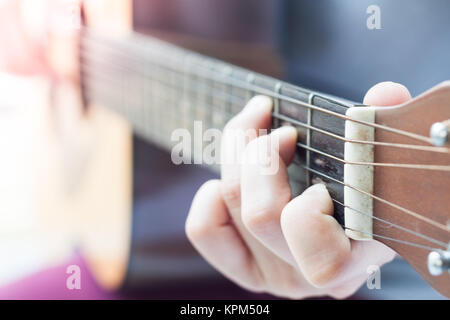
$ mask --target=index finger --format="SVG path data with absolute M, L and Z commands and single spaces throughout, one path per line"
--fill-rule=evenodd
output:
M 240 207 L 240 176 L 242 156 L 247 145 L 251 141 L 255 139 L 269 129 L 271 124 L 271 120 L 272 100 L 265 96 L 254 96 L 248 103 L 242 111 L 229 121 L 224 130 L 221 145 L 221 162 L 222 194 L 225 202 L 230 210 L 230 213 L 234 216 L 239 213 L 233 211 L 239 211 Z

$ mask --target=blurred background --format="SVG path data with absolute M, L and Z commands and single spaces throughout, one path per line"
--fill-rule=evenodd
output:
M 443 0 L 354 1 L 350 0 L 133 0 L 0 0 L 0 299 L 47 299 L 206 298 L 274 298 L 266 295 L 255 295 L 241 290 L 220 276 L 199 257 L 189 244 L 184 234 L 184 222 L 193 196 L 200 185 L 217 175 L 201 167 L 173 165 L 168 153 L 134 136 L 126 122 L 102 106 L 87 105 L 80 88 L 79 59 L 79 37 L 84 22 L 113 36 L 127 30 L 134 30 L 237 65 L 305 87 L 360 102 L 368 88 L 380 81 L 393 81 L 405 84 L 414 96 L 449 78 L 450 26 L 450 2 Z M 401 259 L 385 267 L 386 286 L 378 292 L 364 288 L 353 298 L 440 298 Z M 69 290 L 66 285 L 67 267 L 77 265 L 81 270 L 82 290 Z M 381 10 L 381 29 L 367 29 L 367 6 L 377 4 Z

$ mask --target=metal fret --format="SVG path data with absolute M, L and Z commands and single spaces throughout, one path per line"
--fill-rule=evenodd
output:
M 233 68 L 229 67 L 230 66 L 225 66 L 223 69 L 223 75 L 226 79 L 227 77 L 232 78 L 233 74 Z M 229 102 L 224 104 L 226 105 L 225 109 L 228 114 L 231 115 L 233 114 L 232 107 L 232 102 L 230 99 Z M 226 91 L 230 97 L 231 95 L 232 97 L 232 89 L 231 85 L 226 84 Z M 229 121 L 228 116 L 225 116 L 226 121 Z M 222 125 L 225 126 L 225 123 Z
M 253 84 L 255 80 L 255 75 L 253 73 L 249 73 L 247 76 L 246 80 L 249 84 Z M 248 93 L 247 100 L 249 100 L 254 96 L 254 92 L 252 90 L 248 90 Z
M 275 114 L 280 114 L 280 101 L 278 98 L 274 100 L 274 110 Z M 281 82 L 277 82 L 274 88 L 274 92 L 278 94 L 280 94 L 281 89 L 282 85 Z M 275 117 L 273 120 L 274 127 L 277 128 L 280 126 L 280 122 L 278 118 Z
M 309 169 L 311 166 L 311 153 L 309 149 L 307 149 L 306 152 L 306 165 Z M 310 128 L 307 128 L 306 146 L 311 147 L 311 132 Z M 312 121 L 312 111 L 309 107 L 307 113 L 307 125 L 311 127 Z M 309 187 L 311 183 L 310 173 L 307 169 L 305 173 L 306 175 L 306 183 L 307 187 Z M 312 105 L 315 95 L 315 93 L 310 93 L 310 94 L 308 98 L 308 103 Z

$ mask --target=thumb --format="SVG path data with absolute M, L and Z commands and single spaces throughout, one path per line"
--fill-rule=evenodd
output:
M 399 83 L 389 82 L 380 82 L 369 89 L 364 98 L 363 103 L 368 105 L 379 106 L 391 106 L 401 104 L 411 99 L 411 95 L 407 88 Z

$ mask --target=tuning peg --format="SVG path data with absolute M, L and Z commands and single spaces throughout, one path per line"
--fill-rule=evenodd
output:
M 438 146 L 443 146 L 448 143 L 449 131 L 450 127 L 449 129 L 448 121 L 444 122 L 437 122 L 432 125 L 430 129 L 430 137 L 433 144 L 433 145 Z
M 440 251 L 433 251 L 428 255 L 428 259 L 427 263 L 429 272 L 431 275 L 436 276 L 441 275 L 445 270 L 450 271 L 450 252 L 448 251 L 444 251 L 438 250 Z

